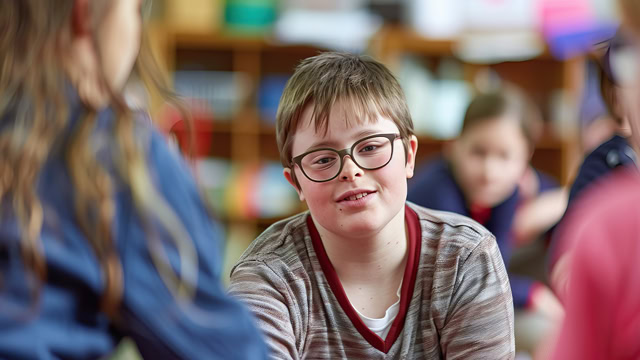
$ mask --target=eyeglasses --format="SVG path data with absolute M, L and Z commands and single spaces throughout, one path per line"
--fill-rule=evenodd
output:
M 349 148 L 338 151 L 332 148 L 325 148 L 315 149 L 304 153 L 293 158 L 292 162 L 298 165 L 305 176 L 310 180 L 316 182 L 325 182 L 335 179 L 340 173 L 344 165 L 344 158 L 347 154 L 357 166 L 364 170 L 374 170 L 379 169 L 387 165 L 393 157 L 393 143 L 396 139 L 400 138 L 400 134 L 375 134 L 361 139 L 356 142 Z

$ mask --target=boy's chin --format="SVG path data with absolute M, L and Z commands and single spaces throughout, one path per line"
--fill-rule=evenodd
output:
M 347 221 L 339 223 L 336 230 L 342 233 L 343 235 L 354 238 L 370 238 L 380 232 L 393 222 L 395 217 L 387 217 L 383 215 L 375 214 L 368 214 L 367 216 L 355 217 L 351 218 Z M 404 218 L 398 221 L 404 222 Z
M 336 235 L 347 238 L 367 238 L 381 230 L 381 225 L 379 221 L 375 221 L 372 217 L 367 218 L 352 218 L 329 224 L 325 228 Z

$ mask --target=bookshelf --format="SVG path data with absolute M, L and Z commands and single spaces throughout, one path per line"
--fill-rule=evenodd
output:
M 162 64 L 171 72 L 184 70 L 205 71 L 219 71 L 244 74 L 248 79 L 249 89 L 236 114 L 230 118 L 212 120 L 211 125 L 202 130 L 212 138 L 210 156 L 227 159 L 236 164 L 252 165 L 267 161 L 279 162 L 273 120 L 265 120 L 261 114 L 258 106 L 261 81 L 267 76 L 291 74 L 300 60 L 317 54 L 324 50 L 313 46 L 279 44 L 268 37 L 240 37 L 212 31 L 192 33 L 177 31 L 164 27 L 155 27 L 152 32 L 154 48 Z M 550 105 L 553 100 L 549 96 L 553 91 L 562 90 L 565 95 L 564 100 L 569 108 L 575 110 L 581 95 L 583 73 L 583 59 L 559 61 L 545 53 L 534 59 L 521 62 L 509 62 L 490 65 L 462 64 L 464 78 L 470 82 L 481 72 L 491 69 L 505 79 L 522 87 L 542 107 L 545 118 L 551 117 Z M 454 41 L 426 39 L 402 27 L 384 27 L 371 43 L 370 53 L 388 65 L 393 71 L 397 70 L 398 60 L 406 54 L 436 61 L 445 58 L 454 58 Z M 554 135 L 553 126 L 548 124 L 543 138 L 537 147 L 532 162 L 537 168 L 555 177 L 563 184 L 569 183 L 579 157 L 576 130 L 569 126 L 562 136 Z M 222 221 L 231 226 L 239 226 L 256 234 L 278 219 L 290 214 L 274 217 L 258 218 L 236 215 L 220 216 Z M 440 151 L 445 141 L 421 135 L 419 139 L 418 164 Z
M 489 70 L 498 74 L 501 78 L 522 88 L 541 109 L 545 120 L 545 128 L 532 160 L 532 164 L 537 168 L 555 177 L 564 185 L 570 182 L 580 159 L 577 124 L 577 110 L 584 86 L 585 62 L 583 58 L 579 57 L 561 61 L 553 58 L 548 50 L 537 57 L 524 61 L 505 62 L 494 64 L 472 64 L 459 61 L 463 70 L 463 76 L 466 81 L 473 82 L 479 75 Z M 384 27 L 372 44 L 373 53 L 393 70 L 398 68 L 401 57 L 408 54 L 436 63 L 444 58 L 453 59 L 455 42 L 451 40 L 427 39 L 411 30 L 401 26 Z M 420 137 L 418 162 L 440 149 L 443 141 Z M 564 119 L 552 119 L 564 115 L 553 114 L 553 94 L 559 91 L 563 93 L 563 102 L 567 112 Z M 559 120 L 565 123 L 557 124 Z

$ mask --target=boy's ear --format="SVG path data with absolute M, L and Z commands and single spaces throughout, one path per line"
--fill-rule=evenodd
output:
M 292 172 L 292 169 L 288 168 L 284 168 L 283 170 L 283 174 L 286 179 L 294 188 L 298 194 L 300 201 L 305 201 L 304 195 L 297 185 Z
M 414 174 L 415 163 L 418 146 L 418 141 L 416 136 L 412 135 L 409 140 L 406 157 L 406 163 L 405 167 L 406 171 L 406 178 L 412 178 Z

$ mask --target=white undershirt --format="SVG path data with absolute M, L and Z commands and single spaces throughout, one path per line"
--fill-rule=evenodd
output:
M 354 307 L 356 312 L 363 322 L 369 329 L 380 337 L 380 338 L 385 339 L 395 318 L 399 312 L 400 294 L 402 283 L 402 281 L 397 292 L 398 300 L 387 309 L 383 318 L 370 318 L 362 314 Z

